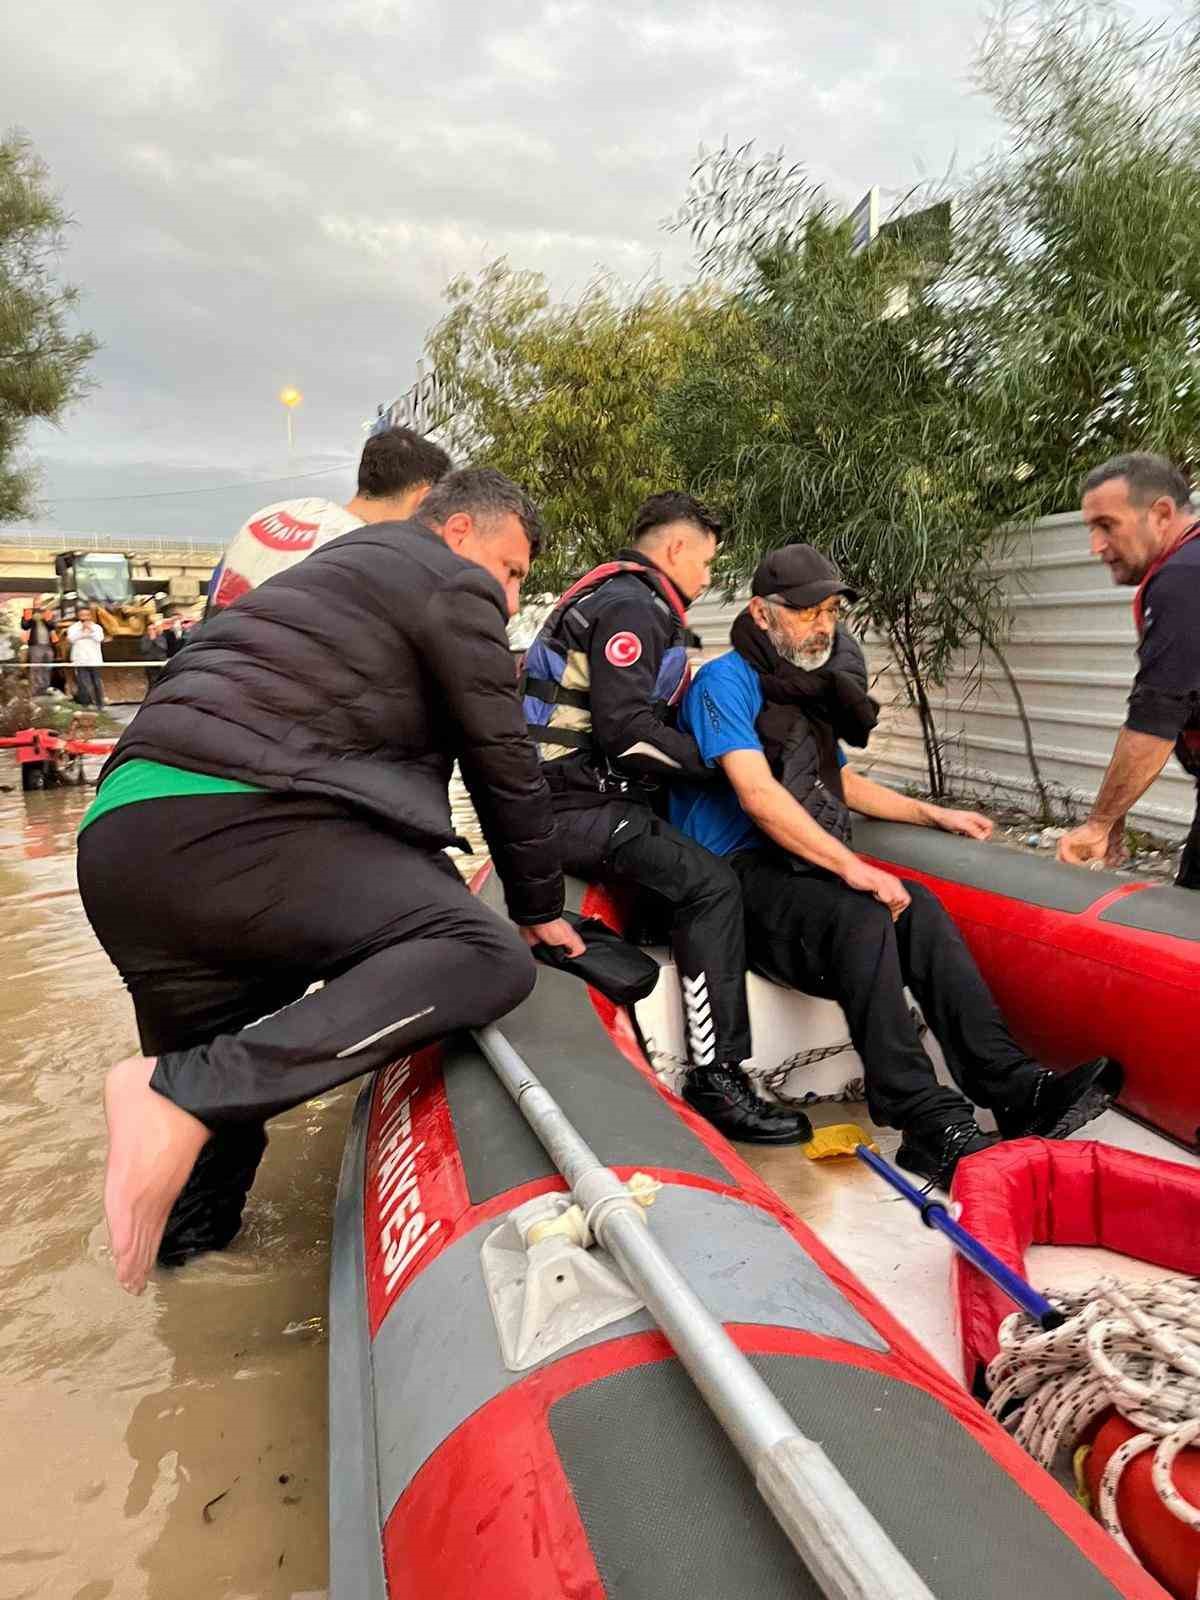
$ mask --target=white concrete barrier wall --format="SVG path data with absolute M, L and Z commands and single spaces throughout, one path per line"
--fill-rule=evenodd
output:
M 1135 632 L 1131 615 L 1132 589 L 1113 587 L 1105 568 L 1089 554 L 1087 532 L 1077 512 L 1044 518 L 1030 532 L 1011 536 L 1002 566 L 1013 624 L 1005 655 L 1024 698 L 1042 774 L 1058 800 L 1069 796 L 1082 811 L 1095 795 L 1123 720 L 1135 668 Z M 963 659 L 933 697 L 947 775 L 956 790 L 969 789 L 1035 809 L 1036 800 L 1014 699 L 997 663 L 988 654 L 977 672 Z M 919 727 L 885 647 L 868 642 L 868 653 L 884 715 L 865 758 L 854 763 L 897 785 L 925 787 L 926 766 Z M 1131 815 L 1132 824 L 1173 837 L 1185 832 L 1195 808 L 1195 785 L 1171 757 L 1166 770 Z M 729 628 L 743 602 L 701 601 L 690 614 L 708 655 L 727 649 Z

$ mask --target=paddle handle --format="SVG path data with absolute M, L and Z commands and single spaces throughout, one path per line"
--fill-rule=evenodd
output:
M 1035 1319 L 1046 1332 L 1064 1325 L 1065 1317 L 1024 1278 L 1009 1267 L 952 1216 L 945 1205 L 919 1190 L 892 1165 L 868 1146 L 860 1144 L 855 1153 L 871 1169 L 917 1209 L 925 1225 L 943 1234 L 958 1252 L 990 1280 L 1022 1310 Z

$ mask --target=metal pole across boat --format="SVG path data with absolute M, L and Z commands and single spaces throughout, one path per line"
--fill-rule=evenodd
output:
M 934 1596 L 817 1442 L 808 1440 L 655 1239 L 643 1213 L 614 1172 L 603 1164 L 498 1028 L 490 1025 L 474 1034 L 481 1050 L 592 1222 L 593 1231 L 645 1303 L 716 1418 L 752 1472 L 759 1491 L 828 1600 L 935 1600 Z

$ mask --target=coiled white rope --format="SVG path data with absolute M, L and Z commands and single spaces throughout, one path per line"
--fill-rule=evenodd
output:
M 1108 1409 L 1114 1409 L 1141 1431 L 1112 1454 L 1101 1480 L 1098 1512 L 1105 1529 L 1136 1559 L 1116 1511 L 1121 1476 L 1133 1458 L 1153 1448 L 1152 1483 L 1164 1505 L 1182 1523 L 1200 1532 L 1200 1510 L 1180 1495 L 1171 1477 L 1176 1455 L 1200 1435 L 1200 1278 L 1178 1277 L 1137 1285 L 1106 1278 L 1084 1293 L 1049 1297 L 1068 1320 L 1056 1330 L 1045 1332 L 1023 1312 L 1008 1317 L 999 1329 L 1000 1351 L 988 1366 L 989 1409 L 1040 1464 L 1051 1468 L 1060 1450 L 1072 1448 L 1090 1423 Z

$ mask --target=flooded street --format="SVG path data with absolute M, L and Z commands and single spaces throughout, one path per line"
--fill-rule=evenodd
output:
M 91 787 L 22 796 L 16 766 L 0 760 L 0 847 L 4 982 L 0 991 L 0 1426 L 3 1437 L 4 1528 L 0 1536 L 0 1600 L 314 1600 L 327 1592 L 327 1277 L 333 1202 L 344 1135 L 357 1084 L 277 1118 L 240 1237 L 229 1251 L 153 1277 L 145 1296 L 133 1301 L 114 1285 L 101 1212 L 104 1133 L 100 1086 L 107 1066 L 137 1048 L 132 1007 L 86 921 L 75 890 L 75 829 L 93 794 Z M 456 823 L 474 833 L 470 811 L 456 809 Z
M 354 1085 L 277 1120 L 241 1238 L 229 1252 L 156 1277 L 141 1300 L 122 1295 L 112 1278 L 100 1208 L 104 1146 L 100 1088 L 105 1067 L 137 1046 L 131 1008 L 118 979 L 88 928 L 74 888 L 74 831 L 92 790 L 23 794 L 0 794 L 0 882 L 4 911 L 4 978 L 0 1003 L 0 1418 L 4 1441 L 4 1529 L 0 1537 L 0 1600 L 198 1600 L 296 1600 L 324 1594 L 327 1577 L 326 1456 L 326 1292 L 332 1200 Z M 0 782 L 20 783 L 5 759 Z

